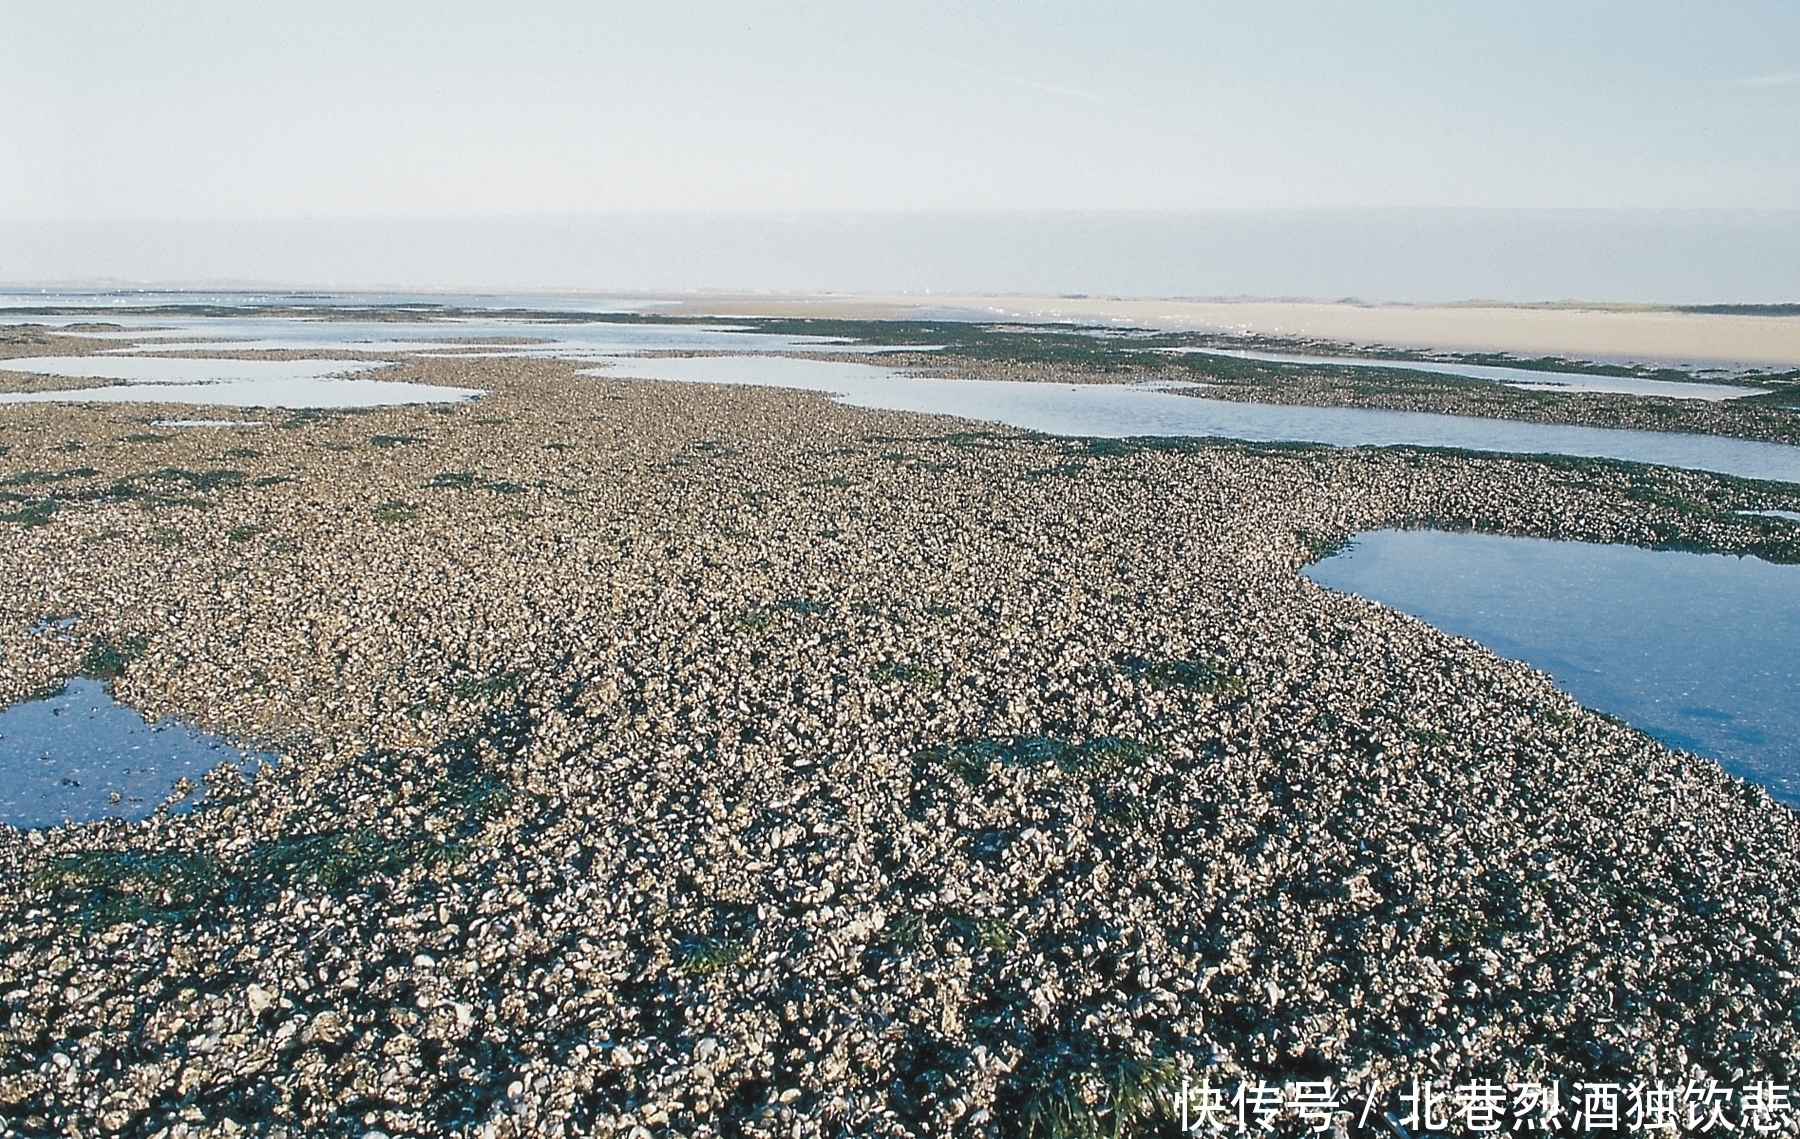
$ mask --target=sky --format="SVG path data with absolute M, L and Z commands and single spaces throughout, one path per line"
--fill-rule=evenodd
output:
M 0 279 L 101 271 L 95 235 L 133 233 L 142 249 L 226 220 L 299 235 L 323 222 L 464 220 L 476 227 L 529 219 L 749 216 L 1453 210 L 1800 211 L 1800 1 L 1418 3 L 1272 0 L 1232 3 L 679 3 L 109 3 L 0 1 Z

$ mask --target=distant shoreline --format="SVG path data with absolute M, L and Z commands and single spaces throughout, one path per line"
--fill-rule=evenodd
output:
M 1334 340 L 1350 344 L 1380 344 L 1397 348 L 1506 353 L 1526 357 L 1550 355 L 1653 364 L 1800 367 L 1800 315 L 1751 315 L 1741 312 L 1694 311 L 1704 306 L 1659 307 L 1618 305 L 1469 303 L 1418 305 L 1276 300 L 1166 300 L 1121 298 L 890 294 L 886 295 L 750 296 L 715 295 L 662 298 L 657 311 L 672 315 L 861 319 L 975 316 L 984 312 L 994 319 L 1099 323 Z

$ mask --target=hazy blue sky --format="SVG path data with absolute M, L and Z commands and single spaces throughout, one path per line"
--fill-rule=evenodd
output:
M 226 281 L 476 287 L 1154 291 L 1370 296 L 1793 299 L 1800 295 L 1800 0 L 1403 2 L 1240 0 L 1234 3 L 508 3 L 108 3 L 0 1 L 0 281 Z
M 85 219 L 307 216 L 436 216 L 619 212 L 983 209 L 1191 209 L 1287 206 L 1800 207 L 1800 3 L 1355 2 L 1117 3 L 577 3 L 58 3 L 0 2 L 0 217 Z

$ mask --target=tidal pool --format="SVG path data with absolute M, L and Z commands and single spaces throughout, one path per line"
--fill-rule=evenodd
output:
M 1553 454 L 1626 460 L 1800 484 L 1800 447 L 1713 436 L 1541 424 L 1462 416 L 1369 409 L 1326 408 L 1213 400 L 1145 386 L 914 378 L 879 366 L 768 356 L 624 358 L 608 369 L 587 374 L 626 378 L 782 387 L 831 393 L 852 406 L 956 416 L 1070 437 L 1195 436 L 1266 442 L 1311 442 L 1342 446 L 1408 445 L 1523 454 Z
M 226 762 L 249 768 L 272 760 L 175 721 L 148 724 L 139 713 L 116 702 L 101 681 L 75 678 L 57 695 L 18 704 L 0 711 L 0 823 L 29 828 L 114 817 L 132 820 L 143 818 L 172 795 L 183 777 L 198 784 L 204 774 Z
M 109 355 L 0 359 L 0 371 L 120 381 L 105 387 L 27 392 L 0 393 L 0 403 L 57 402 L 102 402 L 169 403 L 239 407 L 317 408 L 322 407 L 368 407 L 460 401 L 484 394 L 480 390 L 354 377 L 359 373 L 388 366 L 383 362 L 319 359 L 286 360 L 127 356 Z
M 1779 798 L 1800 806 L 1800 566 L 1776 565 L 1755 559 L 1584 543 L 1431 531 L 1379 531 L 1359 534 L 1343 552 L 1306 568 L 1305 575 L 1322 585 L 1383 603 L 1546 672 L 1582 704 L 1617 716 L 1669 744 L 1715 758 L 1734 774 L 1764 784 Z

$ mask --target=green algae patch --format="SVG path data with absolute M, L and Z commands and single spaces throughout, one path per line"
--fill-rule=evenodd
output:
M 1039 1060 L 1023 1085 L 1030 1088 L 1019 1111 L 1024 1139 L 1122 1139 L 1159 1133 L 1175 1115 L 1174 1095 L 1177 1079 L 1176 1065 L 1170 1059 L 1129 1057 L 1088 1058 L 1054 1054 Z
M 1243 690 L 1246 682 L 1216 663 L 1202 658 L 1151 658 L 1132 656 L 1119 659 L 1118 664 L 1121 670 L 1158 688 L 1181 688 L 1213 695 L 1229 695 Z
M 416 515 L 416 509 L 410 504 L 396 499 L 377 505 L 370 514 L 377 524 L 388 525 L 411 520 Z
M 695 939 L 683 947 L 680 958 L 675 967 L 677 974 L 687 977 L 703 977 L 719 973 L 737 964 L 744 956 L 746 948 L 742 942 L 732 937 L 714 936 Z
M 887 661 L 876 665 L 871 674 L 873 680 L 880 684 L 899 683 L 913 686 L 934 688 L 943 686 L 944 680 L 942 673 L 937 669 L 901 661 Z
M 316 884 L 329 889 L 344 886 L 376 873 L 396 874 L 415 866 L 429 867 L 459 860 L 464 852 L 459 844 L 441 842 L 421 835 L 391 839 L 368 827 L 349 831 L 328 832 L 262 844 L 245 859 L 244 868 L 254 876 L 270 882 L 296 882 Z
M 1028 736 L 999 739 L 972 739 L 928 750 L 922 755 L 973 786 L 982 783 L 994 768 L 1051 766 L 1063 772 L 1100 774 L 1150 758 L 1161 753 L 1156 745 L 1133 740 L 1105 737 L 1079 743 L 1053 736 Z
M 234 883 L 227 863 L 213 855 L 114 851 L 94 851 L 57 859 L 34 875 L 33 884 L 70 904 L 81 924 L 105 927 L 129 921 L 161 921 L 186 919 L 221 898 Z
M 761 632 L 775 623 L 776 615 L 769 610 L 758 608 L 747 608 L 731 615 L 726 622 L 738 632 L 751 633 Z
M 77 675 L 88 679 L 110 681 L 120 677 L 128 665 L 142 655 L 148 643 L 146 637 L 133 637 L 97 639 L 89 643 L 77 667 Z
M 55 859 L 33 876 L 33 886 L 50 894 L 78 924 L 99 929 L 127 922 L 187 921 L 217 907 L 265 904 L 291 884 L 314 885 L 333 890 L 347 887 L 376 874 L 398 875 L 414 868 L 428 868 L 458 861 L 466 855 L 466 846 L 419 834 L 390 839 L 369 827 L 293 837 L 258 844 L 233 861 L 210 854 L 101 850 Z
M 60 506 L 55 499 L 26 500 L 18 509 L 0 514 L 0 521 L 10 522 L 25 527 L 37 527 L 47 525 Z
M 456 698 L 466 700 L 490 700 L 519 687 L 526 678 L 526 674 L 517 670 L 488 676 L 465 679 L 457 682 L 450 687 L 450 694 Z

